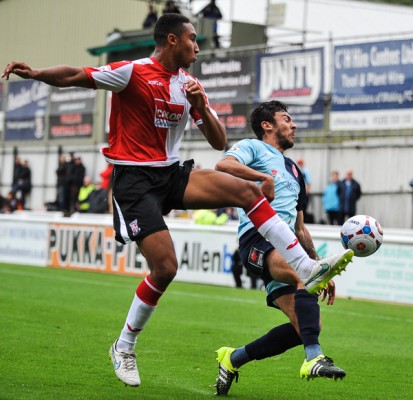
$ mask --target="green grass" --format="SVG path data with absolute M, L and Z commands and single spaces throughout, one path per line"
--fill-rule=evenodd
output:
M 265 307 L 264 292 L 174 282 L 160 302 L 158 308 L 139 339 L 137 350 L 142 386 L 138 388 L 126 387 L 116 379 L 108 355 L 108 350 L 114 339 L 118 336 L 138 282 L 137 278 L 84 272 L 20 266 L 0 265 L 0 399 L 60 400 L 91 399 L 169 399 L 202 399 L 213 398 L 217 365 L 214 351 L 223 345 L 238 346 L 245 344 L 263 334 L 274 326 L 287 321 L 281 312 Z M 337 299 L 335 306 L 322 305 L 323 327 L 321 343 L 325 353 L 348 373 L 343 381 L 316 380 L 307 382 L 299 380 L 299 369 L 304 358 L 303 348 L 298 347 L 280 356 L 250 363 L 241 368 L 239 384 L 234 383 L 229 395 L 231 399 L 324 400 L 413 399 L 413 385 L 410 375 L 413 359 L 413 307 L 343 299 Z

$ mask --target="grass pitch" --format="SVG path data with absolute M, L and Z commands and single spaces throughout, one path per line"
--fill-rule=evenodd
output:
M 265 307 L 265 293 L 257 291 L 174 282 L 160 301 L 158 308 L 138 340 L 137 354 L 142 386 L 138 388 L 125 387 L 115 376 L 108 355 L 108 349 L 120 331 L 139 279 L 130 277 L 22 266 L 0 265 L 0 399 L 60 400 L 91 399 L 169 399 L 213 399 L 217 365 L 214 351 L 224 345 L 235 347 L 245 344 L 270 330 L 274 326 L 287 321 L 281 312 Z M 228 397 L 232 399 L 323 400 L 413 399 L 413 386 L 410 375 L 413 358 L 413 307 L 354 300 L 338 299 L 333 307 L 322 304 L 323 329 L 320 339 L 325 354 L 333 358 L 335 363 L 346 370 L 347 376 L 342 382 L 319 379 L 307 382 L 299 379 L 299 370 L 304 358 L 302 346 L 295 348 L 279 356 L 247 364 L 241 368 L 239 383 L 234 382 Z

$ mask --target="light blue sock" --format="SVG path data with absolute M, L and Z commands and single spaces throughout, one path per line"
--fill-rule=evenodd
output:
M 238 348 L 231 354 L 230 359 L 231 363 L 233 367 L 238 369 L 239 368 L 243 365 L 251 360 L 248 354 L 245 349 L 245 345 L 244 347 Z
M 306 359 L 308 361 L 309 361 L 317 357 L 323 353 L 319 344 L 314 344 L 305 347 Z

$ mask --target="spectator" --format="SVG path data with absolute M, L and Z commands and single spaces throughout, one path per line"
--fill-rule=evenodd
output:
M 356 204 L 360 198 L 362 194 L 361 187 L 359 183 L 353 178 L 353 172 L 350 168 L 346 172 L 346 176 L 344 180 L 340 182 L 340 225 L 344 223 L 344 221 L 353 216 L 357 215 L 357 211 Z
M 17 190 L 17 183 L 21 168 L 22 168 L 22 165 L 21 160 L 19 156 L 16 156 L 14 161 L 13 170 L 12 190 L 15 194 Z
M 241 260 L 240 251 L 238 246 L 232 256 L 231 270 L 234 277 L 235 283 L 236 288 L 243 288 L 243 285 L 241 277 L 243 273 L 244 266 Z M 257 283 L 259 276 L 248 270 L 247 271 L 247 275 L 250 279 L 251 283 L 250 288 L 253 289 L 257 289 L 258 284 Z
M 312 180 L 310 171 L 305 167 L 304 160 L 303 158 L 299 158 L 296 163 L 297 163 L 298 167 L 299 167 L 304 179 L 306 192 L 307 192 L 307 196 L 309 195 L 311 187 Z
M 166 2 L 166 6 L 163 10 L 163 14 L 168 13 L 176 13 L 180 14 L 181 12 L 178 6 L 177 7 L 175 1 L 174 1 L 171 0 Z
M 84 166 L 80 157 L 75 157 L 73 163 L 71 163 L 69 171 L 69 182 L 68 182 L 70 190 L 70 196 L 69 213 L 73 213 L 76 209 L 76 204 L 78 200 L 79 192 L 80 188 L 84 183 L 84 179 L 86 174 L 86 170 Z
M 299 158 L 296 162 L 303 176 L 305 185 L 306 193 L 306 198 L 307 200 L 303 210 L 304 214 L 304 222 L 307 223 L 314 223 L 314 215 L 308 211 L 310 207 L 311 201 L 311 188 L 312 180 L 310 171 L 305 167 L 303 158 Z
M 215 1 L 216 0 L 211 0 L 210 3 L 205 6 L 197 15 L 207 19 L 210 19 L 214 21 L 213 31 L 214 33 L 214 38 L 213 36 L 215 47 L 219 49 L 220 45 L 218 33 L 218 27 L 217 20 L 218 20 L 222 19 L 222 15 L 220 9 L 216 6 Z
M 143 23 L 143 28 L 146 29 L 152 28 L 156 23 L 158 18 L 157 12 L 152 4 L 149 4 L 148 6 L 149 10 L 147 15 Z
M 69 190 L 67 182 L 68 173 L 67 171 L 69 166 L 68 165 L 65 155 L 61 154 L 59 160 L 58 167 L 56 171 L 57 180 L 56 187 L 57 190 L 56 203 L 57 210 L 60 211 L 67 212 L 69 208 L 68 200 L 69 198 Z
M 340 188 L 339 175 L 338 171 L 332 171 L 330 181 L 323 190 L 322 199 L 323 209 L 327 215 L 329 225 L 339 225 L 340 203 Z
M 65 199 L 67 206 L 67 215 L 69 215 L 73 212 L 75 207 L 75 203 L 77 200 L 77 195 L 76 193 L 76 197 L 72 195 L 71 191 L 73 178 L 73 172 L 75 168 L 75 156 L 74 152 L 70 152 L 69 155 L 69 160 L 67 163 L 66 174 L 67 172 L 66 181 L 67 188 L 66 191 L 66 201 Z
M 236 208 L 232 207 L 224 207 L 226 208 L 222 208 L 218 209 L 216 213 L 218 217 L 223 214 L 227 214 L 228 218 L 228 220 L 234 221 L 238 221 L 238 214 Z
M 107 203 L 108 209 L 106 210 L 110 213 L 114 212 L 113 211 L 112 196 L 112 180 L 113 164 L 108 163 L 106 168 L 100 173 L 100 175 L 102 179 L 101 185 L 100 185 L 103 190 L 106 190 L 107 194 L 106 193 Z
M 6 203 L 6 198 L 4 197 L 0 194 L 0 213 L 2 213 L 3 208 Z
M 200 209 L 201 210 L 196 210 L 193 215 L 196 224 L 209 225 L 221 225 L 225 224 L 228 220 L 228 216 L 225 212 L 219 216 L 217 214 L 214 210 Z
M 112 175 L 113 169 L 113 164 L 107 163 L 107 167 L 100 173 L 100 177 L 102 178 L 101 185 L 102 188 L 108 190 L 111 186 Z
M 31 176 L 31 171 L 28 160 L 24 160 L 23 164 L 19 166 L 15 164 L 16 175 L 14 178 L 18 180 L 13 184 L 13 188 L 12 190 L 17 199 L 19 199 L 21 204 L 22 208 L 25 209 L 27 195 L 29 195 L 31 191 L 32 187 Z
M 76 210 L 81 213 L 85 213 L 89 211 L 90 205 L 90 199 L 91 193 L 95 190 L 95 186 L 92 182 L 90 178 L 86 176 L 85 175 L 83 184 L 79 189 L 78 198 L 76 204 Z
M 2 197 L 1 204 L 1 213 L 9 214 L 17 210 L 22 210 L 22 208 L 21 204 L 17 198 L 16 200 L 15 192 L 11 191 L 5 196 L 7 197 Z
M 241 260 L 239 248 L 237 247 L 232 255 L 232 258 L 231 269 L 235 282 L 235 287 L 237 288 L 241 288 L 243 287 L 241 278 L 243 270 L 243 265 Z
M 89 207 L 88 212 L 91 213 L 101 214 L 109 212 L 108 211 L 108 191 L 101 186 L 103 185 L 95 185 L 95 189 L 90 193 L 89 200 Z

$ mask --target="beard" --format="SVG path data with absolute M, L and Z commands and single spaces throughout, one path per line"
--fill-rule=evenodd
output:
M 287 150 L 293 147 L 294 145 L 294 141 L 283 136 L 278 132 L 277 135 L 277 140 L 279 145 L 282 149 Z

